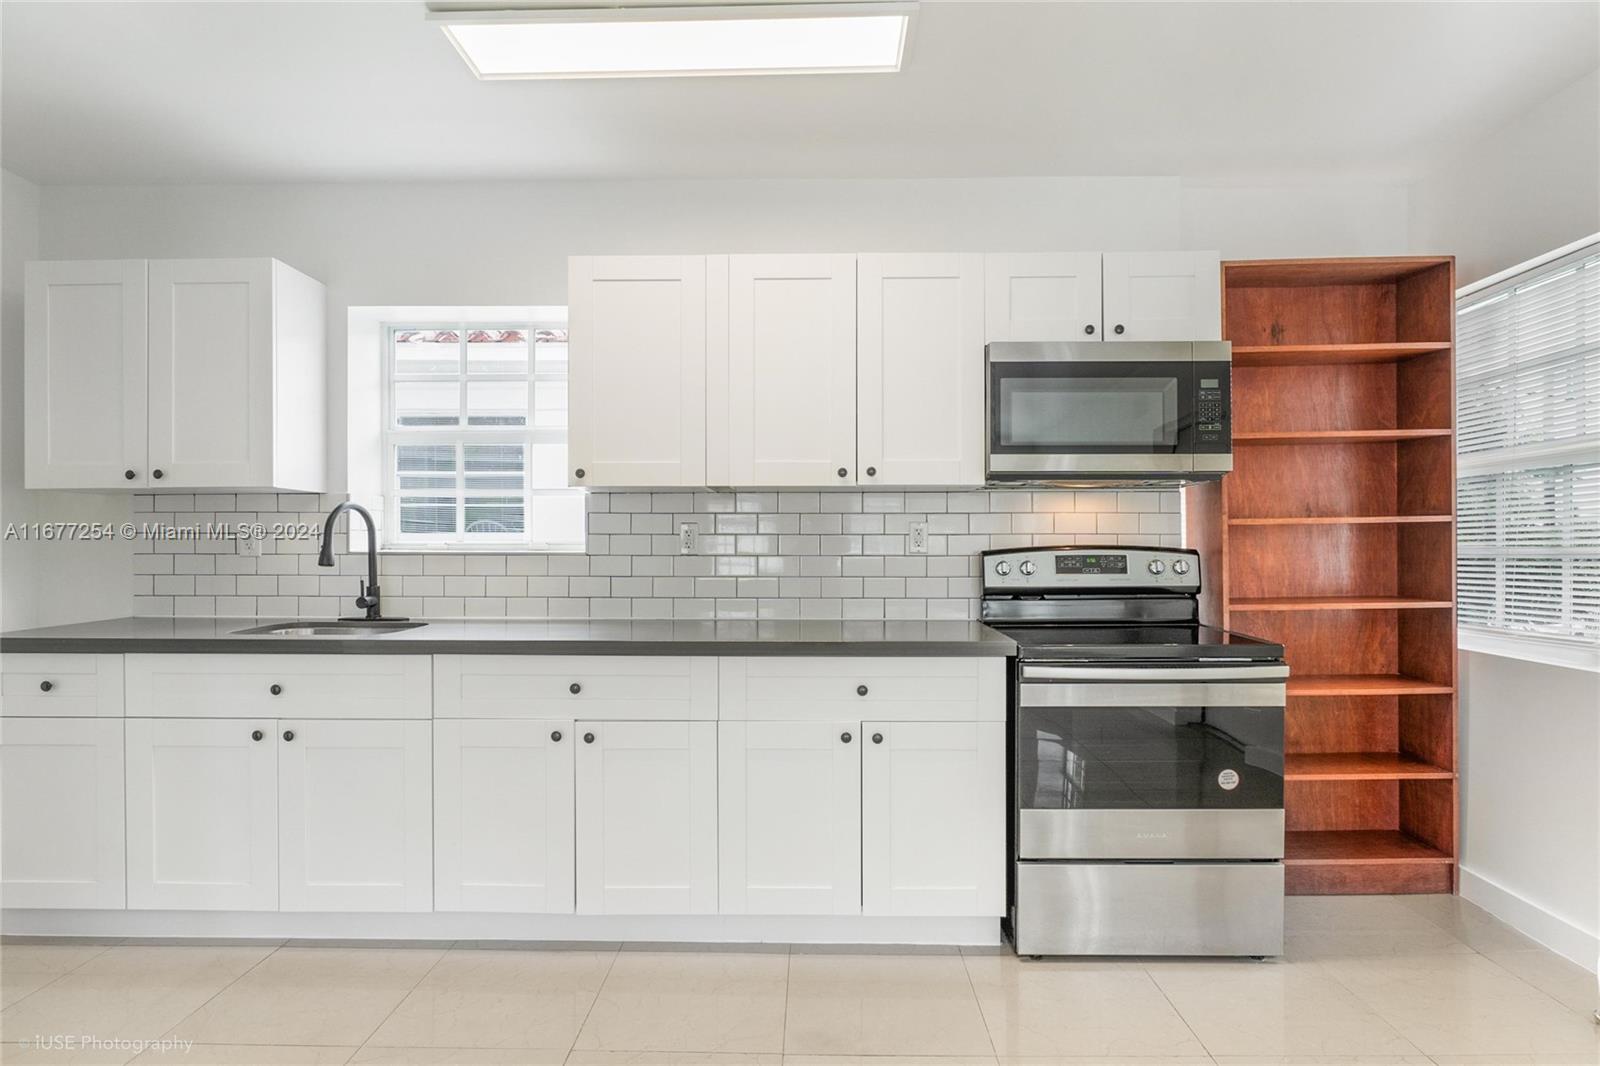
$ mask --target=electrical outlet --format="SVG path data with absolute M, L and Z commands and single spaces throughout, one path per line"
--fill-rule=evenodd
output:
M 238 537 L 238 554 L 243 557 L 258 558 L 263 555 L 264 537 L 258 537 L 246 532 Z
M 928 554 L 928 523 L 924 521 L 910 523 L 907 551 L 911 554 Z
M 687 555 L 697 554 L 697 544 L 699 528 L 698 523 L 684 522 L 679 524 L 680 554 Z

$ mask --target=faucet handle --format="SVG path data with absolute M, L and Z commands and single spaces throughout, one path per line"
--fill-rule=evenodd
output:
M 371 608 L 377 604 L 379 596 L 378 585 L 369 585 L 362 580 L 359 584 L 360 594 L 355 601 L 358 608 L 365 609 Z

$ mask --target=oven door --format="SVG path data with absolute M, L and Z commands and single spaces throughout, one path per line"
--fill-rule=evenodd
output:
M 1193 471 L 1197 414 L 1195 365 L 1189 344 L 1035 344 L 990 345 L 987 387 L 988 471 L 993 477 L 1025 479 L 1077 473 L 1188 473 Z
M 1020 668 L 1015 728 L 1018 859 L 1094 860 L 1279 859 L 1283 856 L 1284 724 L 1286 665 L 1060 665 L 1025 663 Z

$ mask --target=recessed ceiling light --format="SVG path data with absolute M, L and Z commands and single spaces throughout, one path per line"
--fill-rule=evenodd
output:
M 448 10 L 430 12 L 478 78 L 489 80 L 894 72 L 900 69 L 915 3 L 870 2 L 850 4 L 754 4 L 730 7 L 588 9 Z

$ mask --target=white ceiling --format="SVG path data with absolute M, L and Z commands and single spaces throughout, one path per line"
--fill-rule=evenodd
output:
M 884 75 L 569 81 L 477 82 L 419 2 L 313 3 L 8 2 L 0 5 L 3 76 L 0 164 L 42 183 L 175 183 L 544 178 L 1170 175 L 1221 180 L 1411 179 L 1461 141 L 1484 134 L 1600 64 L 1600 3 L 1204 3 L 924 2 L 903 73 Z

